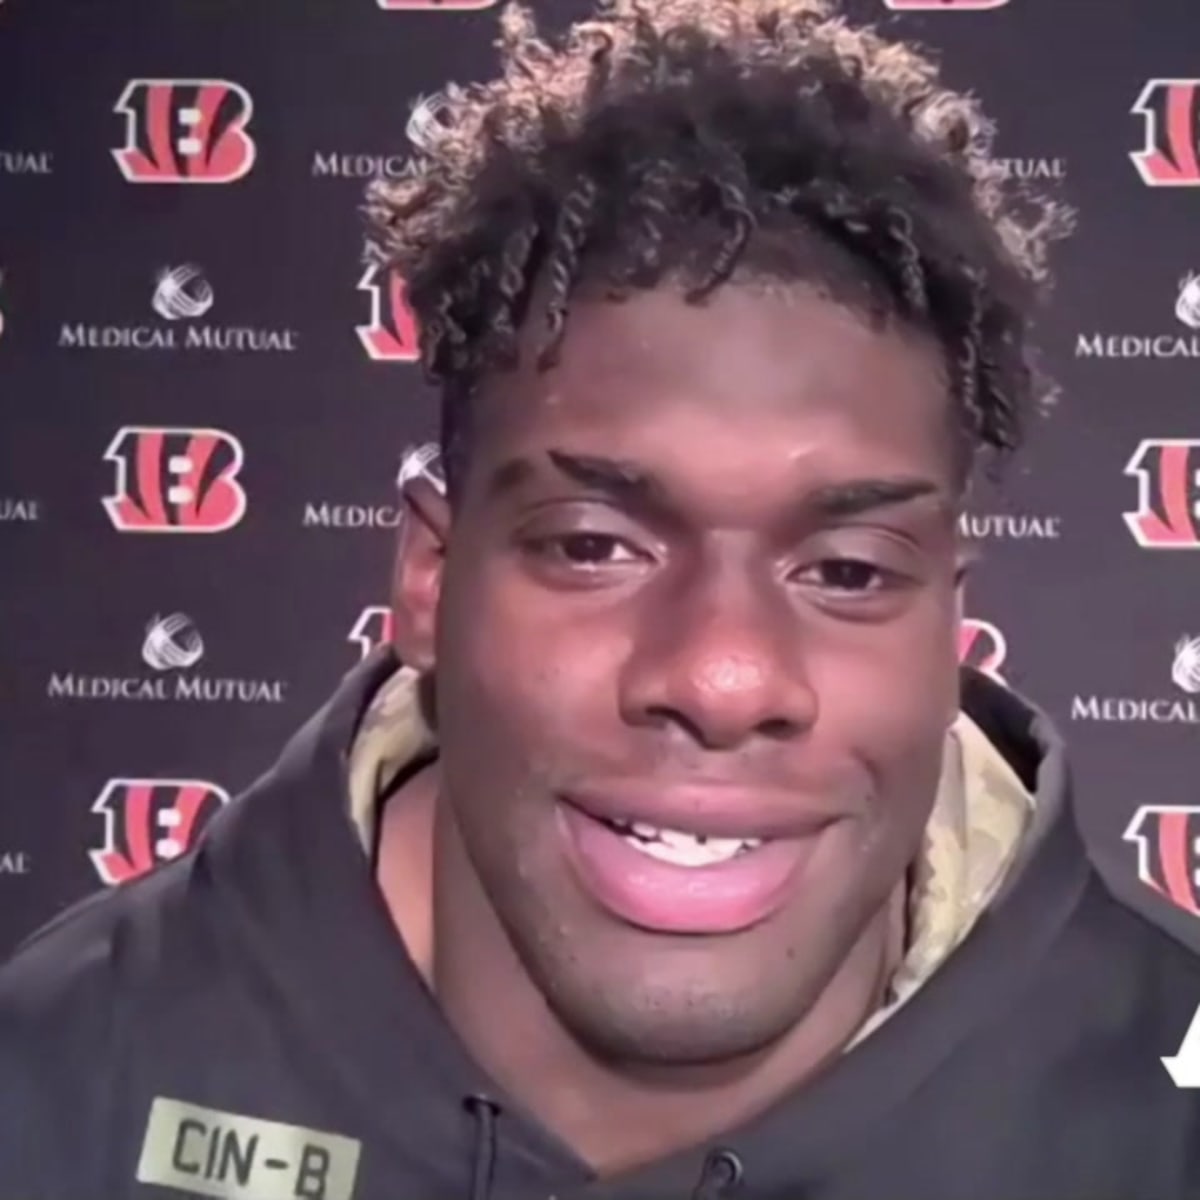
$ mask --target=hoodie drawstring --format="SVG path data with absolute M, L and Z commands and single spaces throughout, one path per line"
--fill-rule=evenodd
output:
M 501 1111 L 501 1106 L 485 1094 L 477 1093 L 469 1096 L 464 1100 L 464 1105 L 476 1120 L 476 1131 L 472 1170 L 470 1200 L 490 1200 L 496 1154 L 496 1119 Z
M 709 1153 L 706 1158 L 698 1181 L 691 1200 L 726 1200 L 739 1188 L 743 1175 L 743 1165 L 737 1154 L 727 1149 L 719 1149 Z

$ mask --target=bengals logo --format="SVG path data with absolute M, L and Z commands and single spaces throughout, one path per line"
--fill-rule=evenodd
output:
M 246 511 L 247 497 L 237 478 L 245 459 L 241 443 L 231 434 L 215 429 L 163 428 L 126 426 L 117 431 L 103 458 L 115 465 L 116 489 L 102 502 L 115 528 L 124 533 L 220 533 L 237 525 Z
M 1145 805 L 1139 808 L 1124 835 L 1124 840 L 1135 844 L 1138 849 L 1138 876 L 1143 883 L 1186 912 L 1200 916 L 1200 887 L 1197 882 L 1200 859 L 1197 848 L 1200 843 L 1200 806 Z
M 999 8 L 1008 4 L 1010 0 L 884 0 L 885 7 L 894 11 L 981 11 Z
M 363 660 L 379 647 L 392 641 L 394 625 L 392 609 L 382 606 L 368 606 L 362 612 L 348 636 L 348 641 L 358 644 Z
M 469 11 L 486 9 L 494 6 L 500 0 L 376 0 L 378 7 L 387 11 Z
M 194 844 L 204 826 L 231 799 L 224 790 L 211 783 L 193 780 L 115 778 L 108 782 L 91 809 L 104 817 L 106 826 L 104 848 L 89 851 L 89 857 L 102 882 L 109 886 L 117 886 L 144 875 L 183 854 Z
M 1131 111 L 1142 116 L 1146 127 L 1145 149 L 1131 153 L 1131 158 L 1145 185 L 1153 187 L 1200 186 L 1200 79 L 1152 79 L 1146 84 Z
M 959 664 L 974 669 L 1003 685 L 1008 685 L 1000 672 L 1007 656 L 1007 643 L 1003 632 L 993 623 L 979 619 L 965 618 L 960 622 L 958 648 Z
M 1125 474 L 1137 477 L 1139 486 L 1139 503 L 1136 511 L 1122 514 L 1137 544 L 1147 549 L 1200 549 L 1200 439 L 1145 439 L 1140 443 L 1125 469 Z
M 113 109 L 126 120 L 126 145 L 112 152 L 125 179 L 131 183 L 222 184 L 239 180 L 251 170 L 256 156 L 256 144 L 246 131 L 253 109 L 251 96 L 241 85 L 223 80 L 166 80 L 136 79 L 129 81 Z
M 371 315 L 369 324 L 357 326 L 356 331 L 368 355 L 375 361 L 419 362 L 418 330 L 415 317 L 408 302 L 405 281 L 394 271 L 387 271 L 385 280 L 380 282 L 381 269 L 374 264 L 367 268 L 358 285 L 359 290 L 367 292 L 371 298 Z

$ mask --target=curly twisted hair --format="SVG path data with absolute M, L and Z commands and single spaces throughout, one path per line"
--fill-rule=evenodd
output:
M 471 400 L 481 377 L 517 363 L 519 335 L 528 321 L 541 320 L 538 365 L 552 365 L 564 335 L 572 293 L 583 280 L 599 281 L 613 299 L 676 277 L 696 303 L 740 270 L 789 279 L 838 273 L 780 248 L 817 241 L 883 296 L 885 311 L 933 335 L 943 348 L 963 437 L 966 473 L 980 449 L 1004 455 L 1019 444 L 1026 413 L 1038 390 L 1028 339 L 1032 308 L 1046 278 L 1047 249 L 1072 223 L 1067 207 L 1010 183 L 992 152 L 994 131 L 973 98 L 940 85 L 935 64 L 917 49 L 847 23 L 828 0 L 600 0 L 595 16 L 554 39 L 540 37 L 529 9 L 513 3 L 501 18 L 501 75 L 490 83 L 448 88 L 437 124 L 426 122 L 410 175 L 374 184 L 368 198 L 369 255 L 402 274 L 421 333 L 422 365 L 440 391 L 442 466 L 452 496 L 463 474 L 469 452 Z

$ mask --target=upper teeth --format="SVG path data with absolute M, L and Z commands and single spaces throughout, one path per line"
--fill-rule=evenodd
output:
M 719 838 L 652 826 L 646 823 L 615 820 L 610 823 L 624 835 L 627 843 L 649 856 L 675 865 L 690 866 L 705 866 L 724 861 L 761 845 L 762 838 Z

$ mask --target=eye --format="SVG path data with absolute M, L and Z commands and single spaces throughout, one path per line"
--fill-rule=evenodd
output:
M 566 534 L 534 539 L 526 544 L 534 554 L 553 563 L 588 570 L 614 565 L 621 565 L 639 561 L 641 556 L 619 538 L 608 534 L 585 532 L 575 532 Z
M 816 562 L 803 573 L 805 580 L 827 590 L 844 594 L 870 594 L 885 588 L 897 578 L 894 572 L 866 560 L 850 558 L 828 558 Z

